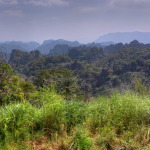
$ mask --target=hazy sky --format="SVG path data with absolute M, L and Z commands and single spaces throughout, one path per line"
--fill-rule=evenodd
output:
M 150 31 L 150 0 L 0 0 L 0 41 L 9 41 L 13 40 L 26 41 L 36 41 L 41 42 L 48 39 L 58 39 L 62 38 L 66 40 L 77 40 L 81 42 L 88 42 L 96 40 L 99 36 L 110 32 L 133 31 Z

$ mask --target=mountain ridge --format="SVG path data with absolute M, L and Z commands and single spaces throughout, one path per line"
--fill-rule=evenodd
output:
M 57 45 L 67 45 L 71 47 L 75 47 L 80 45 L 82 44 L 77 41 L 68 41 L 63 39 L 59 39 L 57 40 L 46 40 L 36 49 L 38 50 L 42 53 L 44 54 L 48 54 L 50 51 L 51 50 Z
M 133 32 L 117 32 L 105 34 L 99 37 L 99 38 L 95 40 L 96 43 L 105 42 L 111 41 L 115 43 L 121 43 L 119 42 L 125 43 L 129 43 L 134 40 L 138 40 L 140 42 L 145 43 L 143 44 L 150 43 L 150 32 L 143 32 L 135 31 Z

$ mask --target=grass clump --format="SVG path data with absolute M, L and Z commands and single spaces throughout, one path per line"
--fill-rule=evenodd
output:
M 101 135 L 100 136 L 100 141 L 109 141 L 113 142 L 114 140 L 118 141 L 123 144 L 130 145 L 135 145 L 135 143 L 143 143 L 140 141 L 146 141 L 146 143 L 150 142 L 145 138 L 147 135 L 148 129 L 150 125 L 150 95 L 142 96 L 138 94 L 130 92 L 126 92 L 128 93 L 120 94 L 122 93 L 117 93 L 113 94 L 110 98 L 103 98 L 99 97 L 96 101 L 91 102 L 88 107 L 88 113 L 86 121 L 87 126 L 92 133 Z M 141 130 L 144 126 L 146 130 L 141 131 Z
M 23 149 L 22 147 L 18 148 L 20 143 L 24 143 L 24 147 L 27 145 L 25 149 L 30 149 L 30 145 L 38 147 L 38 143 L 44 147 L 43 142 L 46 148 L 58 150 L 60 149 L 83 150 L 92 150 L 103 149 L 109 146 L 114 149 L 118 146 L 124 146 L 127 148 L 137 148 L 141 149 L 149 146 L 150 142 L 150 95 L 140 95 L 136 93 L 131 92 L 127 92 L 123 94 L 117 92 L 113 94 L 109 97 L 100 97 L 87 103 L 80 101 L 67 101 L 64 99 L 53 90 L 43 88 L 39 91 L 35 91 L 30 97 L 30 102 L 11 103 L 0 107 L 0 147 L 4 147 L 1 149 L 11 149 Z M 40 139 L 47 139 L 42 141 L 39 142 L 39 138 Z M 31 144 L 25 144 L 26 143 L 33 143 Z
M 88 135 L 84 129 L 80 128 L 79 128 L 75 131 L 73 139 L 74 143 L 75 144 L 73 144 L 75 149 L 80 150 L 90 150 L 92 146 L 92 140 Z
M 115 93 L 115 94 L 110 97 L 112 98 L 105 99 L 107 98 L 100 99 L 102 98 L 99 98 L 95 101 L 90 103 L 88 108 L 88 112 L 87 123 L 89 124 L 89 128 L 91 128 L 91 130 L 97 130 L 98 128 L 102 128 L 107 126 L 110 127 L 114 128 L 119 131 L 120 129 L 121 131 L 128 130 L 132 130 L 136 127 L 140 126 L 141 125 L 149 125 L 150 123 L 150 101 L 149 96 L 140 96 L 134 93 L 129 93 L 123 94 Z
M 52 135 L 57 133 L 60 134 L 62 133 L 66 119 L 65 121 L 65 107 L 66 103 L 64 99 L 61 96 L 57 95 L 53 90 L 52 92 L 48 90 L 45 90 L 41 92 L 43 93 L 39 93 L 42 95 L 43 104 L 41 108 L 40 109 L 42 113 L 43 118 L 42 123 L 43 121 L 43 128 L 46 135 L 52 136 Z
M 28 139 L 33 133 L 34 128 L 36 128 L 36 123 L 38 119 L 39 115 L 39 111 L 32 106 L 31 104 L 27 103 L 19 103 L 17 104 L 10 104 L 4 107 L 1 107 L 0 110 L 1 117 L 0 120 L 0 137 L 1 141 L 12 141 L 12 140 L 16 141 Z
M 77 101 L 71 101 L 73 102 L 69 102 L 67 103 L 65 108 L 66 114 L 65 113 L 66 121 L 67 131 L 70 132 L 72 128 L 73 129 L 75 127 L 84 123 L 86 116 L 86 111 L 87 107 L 85 103 Z

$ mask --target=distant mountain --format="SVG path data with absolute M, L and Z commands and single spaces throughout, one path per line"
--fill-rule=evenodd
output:
M 54 48 L 50 50 L 49 55 L 48 53 L 49 56 L 62 55 L 66 55 L 72 47 L 67 45 L 68 44 L 64 44 L 62 45 L 58 45 L 54 46 Z
M 147 44 L 145 43 L 150 43 L 150 32 L 115 32 L 117 33 L 112 33 L 106 34 L 102 36 L 101 36 L 94 42 L 99 43 L 111 41 L 115 43 L 121 43 L 119 42 L 125 43 L 129 43 L 134 40 L 139 40 L 137 41 Z
M 8 42 L 0 42 L 0 50 L 6 51 L 7 53 L 11 53 L 12 49 L 20 49 L 26 51 L 30 51 L 34 50 L 38 47 L 39 47 L 40 44 L 36 42 L 28 42 L 14 41 L 10 41 Z
M 135 40 L 131 41 L 128 45 L 127 43 L 125 44 L 121 43 L 113 44 L 106 46 L 103 48 L 104 52 L 108 52 L 117 51 L 121 50 L 125 48 L 141 48 L 145 49 L 143 48 L 150 49 L 150 44 L 146 44 L 140 43 L 138 42 L 140 41 Z
M 26 65 L 30 62 L 33 61 L 42 57 L 42 54 L 37 50 L 31 51 L 29 52 L 17 49 L 13 49 L 10 56 L 8 63 L 11 65 L 12 65 L 16 70 L 18 66 L 22 66 L 19 68 L 19 71 L 22 71 L 23 68 L 21 67 Z
M 38 50 L 43 54 L 48 54 L 50 51 L 51 50 L 53 49 L 54 50 L 53 48 L 57 45 L 67 45 L 71 47 L 75 47 L 81 45 L 79 42 L 75 41 L 74 42 L 68 41 L 61 39 L 57 40 L 48 40 L 44 41 L 42 45 L 41 45 L 36 49 Z
M 113 43 L 115 42 L 109 41 L 107 42 L 101 42 L 100 44 L 103 46 L 108 46 L 116 43 Z

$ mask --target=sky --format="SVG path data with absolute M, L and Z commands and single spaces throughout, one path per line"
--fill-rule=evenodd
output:
M 84 43 L 95 41 L 99 36 L 109 33 L 116 32 L 129 32 L 136 31 L 149 32 L 150 24 L 150 0 L 0 0 L 0 41 L 25 41 L 23 42 L 32 41 L 43 42 L 44 40 L 53 39 L 62 39 L 74 41 L 78 41 Z

